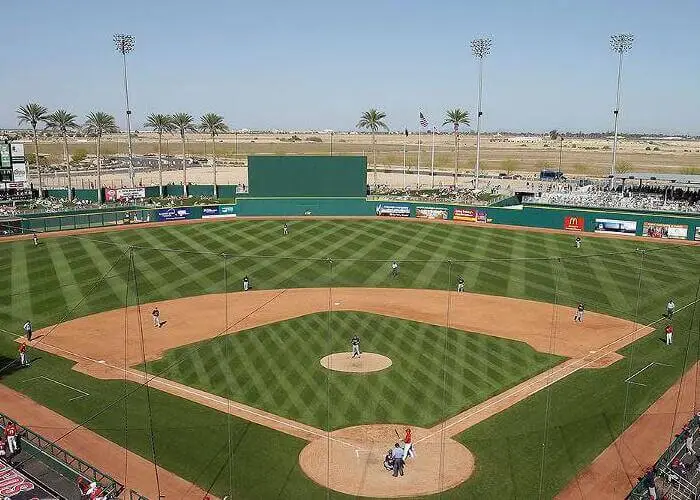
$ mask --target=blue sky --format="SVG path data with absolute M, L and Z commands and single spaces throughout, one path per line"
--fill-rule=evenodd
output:
M 419 108 L 431 121 L 441 121 L 446 108 L 461 107 L 476 115 L 478 66 L 467 45 L 472 38 L 486 35 L 493 38 L 492 52 L 484 64 L 484 129 L 489 130 L 611 130 L 615 95 L 617 59 L 609 47 L 609 35 L 615 32 L 634 32 L 636 43 L 624 62 L 620 130 L 700 134 L 700 29 L 700 3 L 696 0 L 653 1 L 649 0 L 538 0 L 476 2 L 464 0 L 355 0 L 348 2 L 314 0 L 245 2 L 241 1 L 123 0 L 111 2 L 88 0 L 40 1 L 4 0 L 2 26 L 3 66 L 0 72 L 0 127 L 16 127 L 15 108 L 34 100 L 52 109 L 63 107 L 81 117 L 94 109 L 114 113 L 123 126 L 122 66 L 111 39 L 114 32 L 128 32 L 136 37 L 136 50 L 128 56 L 131 105 L 136 129 L 141 127 L 147 113 L 185 111 L 197 116 L 212 111 L 223 115 L 232 128 L 353 129 L 362 111 L 375 106 L 387 112 L 387 122 L 393 130 L 417 129 Z

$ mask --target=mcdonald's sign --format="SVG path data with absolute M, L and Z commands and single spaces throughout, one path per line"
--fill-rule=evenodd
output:
M 585 221 L 584 217 L 576 216 L 565 216 L 564 221 L 564 229 L 571 231 L 583 231 L 584 229 Z

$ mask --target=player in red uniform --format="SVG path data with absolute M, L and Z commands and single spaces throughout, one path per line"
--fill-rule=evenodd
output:
M 28 362 L 26 352 L 26 345 L 23 341 L 22 343 L 20 343 L 18 348 L 20 359 L 21 366 L 28 366 Z
M 17 442 L 17 438 L 18 430 L 16 426 L 13 422 L 9 422 L 5 427 L 4 432 L 7 442 L 9 454 L 14 454 L 18 449 Z
M 671 324 L 667 325 L 665 329 L 666 337 L 666 345 L 671 345 L 673 341 L 673 327 Z
M 415 453 L 413 448 L 411 431 L 410 427 L 405 430 L 404 445 L 404 451 L 403 460 L 406 461 L 407 457 L 415 458 Z

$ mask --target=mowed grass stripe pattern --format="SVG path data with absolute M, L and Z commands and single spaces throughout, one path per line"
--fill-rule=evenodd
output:
M 327 313 L 314 314 L 171 350 L 160 360 L 149 364 L 149 372 L 317 427 L 334 429 L 365 423 L 388 422 L 407 422 L 426 427 L 436 424 L 448 415 L 453 415 L 560 362 L 562 358 L 537 352 L 523 343 L 361 312 L 332 312 L 329 322 Z M 349 339 L 355 334 L 361 335 L 363 351 L 380 353 L 391 358 L 394 365 L 384 371 L 361 375 L 333 372 L 322 367 L 319 362 L 322 357 L 333 352 L 350 352 Z M 447 400 L 443 402 L 443 376 L 446 376 Z M 326 397 L 326 383 L 330 383 L 330 401 Z M 330 422 L 327 416 L 330 405 Z

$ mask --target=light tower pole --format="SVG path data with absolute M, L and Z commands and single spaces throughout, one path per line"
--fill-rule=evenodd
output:
M 475 179 L 474 188 L 478 189 L 480 163 L 480 136 L 481 128 L 482 106 L 483 69 L 483 62 L 485 57 L 490 54 L 492 40 L 488 38 L 479 38 L 471 41 L 471 47 L 473 55 L 477 57 L 479 61 L 479 75 L 478 98 L 477 131 L 477 146 L 475 170 Z
M 610 38 L 610 44 L 613 51 L 619 54 L 619 59 L 617 79 L 616 105 L 614 111 L 614 139 L 612 151 L 612 155 L 611 176 L 615 176 L 616 166 L 616 160 L 618 136 L 618 123 L 620 104 L 620 97 L 621 81 L 623 58 L 624 54 L 630 50 L 634 39 L 634 35 L 630 33 L 613 34 Z M 611 183 L 615 180 L 611 177 Z
M 121 53 L 123 57 L 124 87 L 126 104 L 127 141 L 128 146 L 129 172 L 131 187 L 135 187 L 135 179 L 133 159 L 130 122 L 131 111 L 129 105 L 128 85 L 127 72 L 126 54 L 130 52 L 134 49 L 135 40 L 132 35 L 124 34 L 115 34 L 113 38 L 117 51 Z

